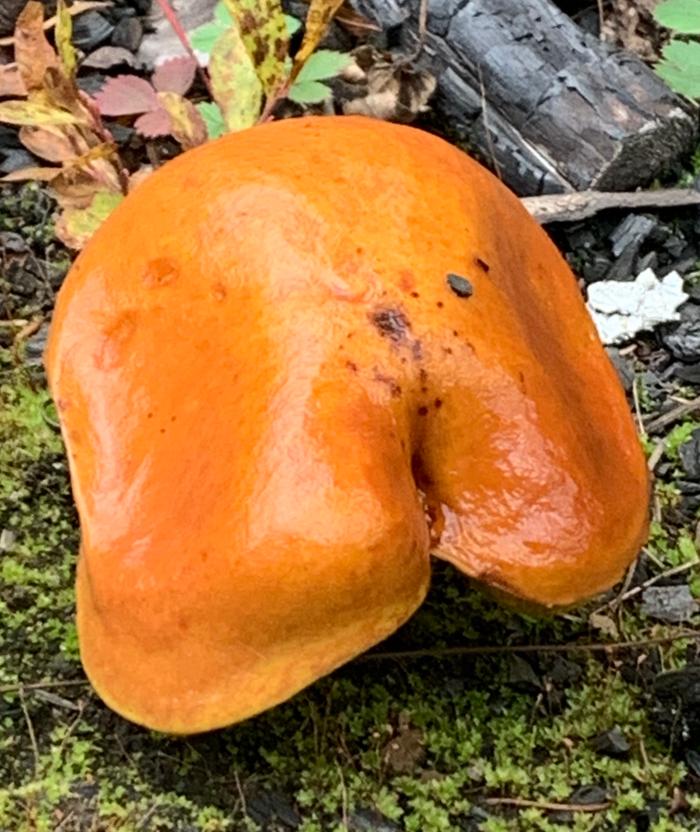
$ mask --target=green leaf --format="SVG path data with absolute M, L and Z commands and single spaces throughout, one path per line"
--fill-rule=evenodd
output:
M 220 107 L 227 129 L 231 131 L 241 130 L 254 125 L 260 114 L 264 89 L 240 33 L 236 27 L 231 27 L 218 40 L 211 55 L 209 66 L 210 77 L 216 104 Z
M 684 34 L 700 34 L 700 0 L 666 0 L 654 8 L 653 14 L 657 22 L 663 26 Z
M 674 40 L 665 46 L 662 52 L 662 59 L 655 67 L 658 74 L 673 90 L 690 98 L 700 97 L 700 43 Z
M 190 32 L 190 42 L 194 49 L 210 56 L 216 42 L 227 29 L 234 25 L 233 18 L 222 0 L 215 8 L 213 20 L 196 28 Z M 284 15 L 289 38 L 301 28 L 301 21 L 290 15 Z
M 273 95 L 287 79 L 287 64 L 289 35 L 280 0 L 223 0 L 236 23 L 243 41 L 262 85 L 265 96 Z
M 335 77 L 341 72 L 351 63 L 351 59 L 349 55 L 335 51 L 329 50 L 319 50 L 310 56 L 302 68 L 297 76 L 297 83 L 323 80 Z
M 81 249 L 93 235 L 99 227 L 124 198 L 122 194 L 106 191 L 97 191 L 87 208 L 69 208 L 63 212 L 56 224 L 57 235 L 65 244 L 74 249 Z
M 216 103 L 208 102 L 202 102 L 196 105 L 196 106 L 206 126 L 209 139 L 217 139 L 227 131 L 226 124 L 222 110 Z
M 319 103 L 325 100 L 331 95 L 331 89 L 324 84 L 317 81 L 298 81 L 293 84 L 290 90 L 287 97 L 293 101 L 300 104 L 310 104 Z
M 233 23 L 233 19 L 229 10 L 223 0 L 220 0 L 215 7 L 214 15 L 214 19 L 224 27 L 230 27 Z
M 39 126 L 46 126 L 78 124 L 81 120 L 70 112 L 30 101 L 13 100 L 13 101 L 0 102 L 0 121 L 16 125 Z
M 216 21 L 197 27 L 190 34 L 190 42 L 193 48 L 202 53 L 209 55 L 212 51 L 216 42 L 225 31 L 227 27 L 219 25 Z
M 300 30 L 302 25 L 301 21 L 294 17 L 290 15 L 285 15 L 285 20 L 287 27 L 288 34 L 290 37 Z

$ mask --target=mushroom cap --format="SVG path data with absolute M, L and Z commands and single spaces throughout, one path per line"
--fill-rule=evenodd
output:
M 649 479 L 622 389 L 582 302 L 574 277 L 546 234 L 498 179 L 457 149 L 424 131 L 356 117 L 326 117 L 276 122 L 224 137 L 170 161 L 135 190 L 103 225 L 75 263 L 59 295 L 46 358 L 50 384 L 60 416 L 83 535 L 76 582 L 81 658 L 91 682 L 108 705 L 132 721 L 173 733 L 192 733 L 234 723 L 280 702 L 394 631 L 420 604 L 429 583 L 429 551 L 498 591 L 546 607 L 567 606 L 610 587 L 633 559 L 646 533 Z

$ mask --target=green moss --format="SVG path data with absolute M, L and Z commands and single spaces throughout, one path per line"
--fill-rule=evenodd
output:
M 0 828 L 21 832 L 49 830 L 186 830 L 246 832 L 255 828 L 256 794 L 272 791 L 286 795 L 296 808 L 304 832 L 335 832 L 358 810 L 376 810 L 408 832 L 441 832 L 451 830 L 585 831 L 630 829 L 635 814 L 657 800 L 662 808 L 657 832 L 695 828 L 689 816 L 668 817 L 667 809 L 674 787 L 683 784 L 687 773 L 653 734 L 648 699 L 635 655 L 619 654 L 610 659 L 579 654 L 527 656 L 527 664 L 511 655 L 463 656 L 448 660 L 395 661 L 366 659 L 352 663 L 276 709 L 231 729 L 183 740 L 150 733 L 124 722 L 101 704 L 84 680 L 77 656 L 72 590 L 78 534 L 60 438 L 45 388 L 0 355 L 0 529 L 6 530 L 0 568 L 0 774 Z M 550 643 L 589 638 L 586 612 L 539 620 L 511 612 L 473 591 L 451 568 L 437 565 L 433 589 L 422 610 L 391 641 L 392 650 L 467 644 Z M 537 806 L 517 808 L 484 803 L 484 798 L 519 798 L 537 803 L 566 803 L 580 786 L 597 786 L 609 793 L 610 808 L 596 813 L 558 814 Z M 657 527 L 651 543 L 656 557 L 668 566 L 693 556 L 690 537 Z M 590 740 L 616 726 L 630 744 L 629 755 L 616 759 L 595 751 Z M 648 636 L 649 629 L 631 607 L 622 614 L 626 632 Z M 681 664 L 681 647 L 668 647 L 662 655 L 667 667 Z M 401 758 L 403 743 L 419 752 Z

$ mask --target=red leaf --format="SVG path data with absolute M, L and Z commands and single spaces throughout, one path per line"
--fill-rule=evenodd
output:
M 160 105 L 155 91 L 151 85 L 143 79 L 133 75 L 122 75 L 108 80 L 94 98 L 101 115 L 112 116 L 133 115 L 143 113 L 148 113 L 158 109 Z
M 198 65 L 190 58 L 186 56 L 181 56 L 170 59 L 159 65 L 152 76 L 152 84 L 158 92 L 174 92 L 184 96 L 192 85 Z
M 134 125 L 135 129 L 142 135 L 147 138 L 154 138 L 169 135 L 172 129 L 172 123 L 170 115 L 163 107 L 159 106 L 159 109 L 146 113 L 138 118 Z

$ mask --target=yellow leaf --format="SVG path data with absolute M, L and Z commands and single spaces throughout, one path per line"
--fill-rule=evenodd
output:
M 70 77 L 74 77 L 77 66 L 77 54 L 75 48 L 72 43 L 72 18 L 65 4 L 64 0 L 59 0 L 57 8 L 56 39 L 56 43 L 60 59 L 66 74 Z
M 301 47 L 295 57 L 292 78 L 295 78 L 306 61 L 315 50 L 323 38 L 333 17 L 343 4 L 344 0 L 311 0 L 305 26 L 305 32 Z
M 44 13 L 42 4 L 38 2 L 29 2 L 18 17 L 15 30 L 15 59 L 24 84 L 29 91 L 41 88 L 46 70 L 50 67 L 56 65 L 56 55 L 45 36 L 43 28 L 44 18 Z
M 69 208 L 65 210 L 56 222 L 56 234 L 63 243 L 72 249 L 81 249 L 124 198 L 122 194 L 117 194 L 109 191 L 101 190 L 94 194 L 88 206 L 84 208 Z
M 234 132 L 254 125 L 260 114 L 263 95 L 263 87 L 237 27 L 231 27 L 217 41 L 210 56 L 209 71 L 214 97 L 222 112 L 228 129 Z
M 17 100 L 13 101 L 0 102 L 0 122 L 5 122 L 16 125 L 47 126 L 74 124 L 79 123 L 79 119 L 69 112 L 33 101 L 24 101 Z
M 287 73 L 288 39 L 288 30 L 280 0 L 223 0 L 238 28 L 244 44 L 259 78 L 265 95 L 269 96 L 277 91 L 286 80 Z
M 205 123 L 197 110 L 191 102 L 178 93 L 172 92 L 158 92 L 158 98 L 170 117 L 171 123 L 171 133 L 184 149 L 189 149 L 204 143 L 208 137 Z

